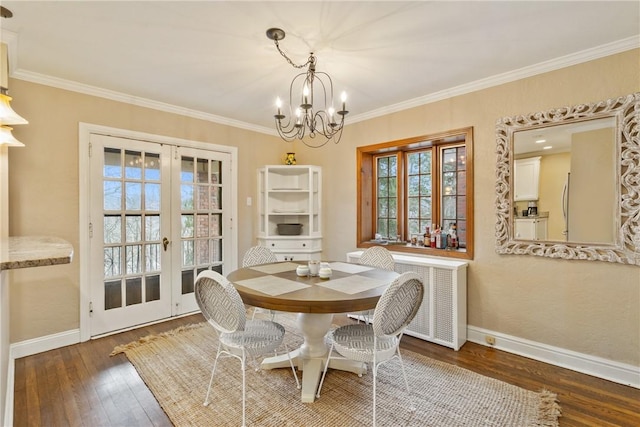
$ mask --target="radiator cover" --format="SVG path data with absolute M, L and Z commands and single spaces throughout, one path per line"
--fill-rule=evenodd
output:
M 406 334 L 458 350 L 467 341 L 467 262 L 448 260 L 438 258 L 411 256 L 396 254 L 392 254 L 395 262 L 395 269 L 399 274 L 410 271 L 418 273 L 423 279 L 425 290 L 423 302 L 418 313 L 405 332 Z M 362 251 L 347 253 L 347 261 L 355 263 L 359 262 Z M 358 317 L 354 314 L 350 317 Z

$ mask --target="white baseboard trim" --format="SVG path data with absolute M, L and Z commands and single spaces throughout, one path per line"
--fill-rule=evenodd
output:
M 75 329 L 58 333 L 19 342 L 10 345 L 10 350 L 12 359 L 15 359 L 32 355 L 70 345 L 80 343 L 80 329 Z
M 468 325 L 467 332 L 467 337 L 469 341 L 489 347 L 485 340 L 486 334 L 495 338 L 495 345 L 491 346 L 497 349 L 572 370 L 636 388 L 640 388 L 640 367 L 613 361 L 598 357 L 540 343 Z

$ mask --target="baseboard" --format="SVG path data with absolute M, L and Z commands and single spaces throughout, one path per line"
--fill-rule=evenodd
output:
M 613 361 L 560 348 L 472 326 L 467 326 L 467 340 L 481 345 L 489 346 L 484 338 L 489 335 L 495 338 L 495 345 L 490 346 L 497 349 L 572 370 L 636 388 L 640 388 L 640 367 Z
M 18 342 L 10 345 L 10 350 L 12 358 L 15 359 L 32 355 L 51 350 L 70 345 L 80 343 L 80 330 L 77 329 L 67 331 L 45 336 Z

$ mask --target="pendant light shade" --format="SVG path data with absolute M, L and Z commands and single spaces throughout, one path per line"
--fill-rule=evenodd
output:
M 17 147 L 23 147 L 26 146 L 12 135 L 12 128 L 7 126 L 0 126 L 0 145 L 5 145 Z
M 5 94 L 0 94 L 0 125 L 13 125 L 28 124 L 28 121 L 19 115 L 14 111 L 10 105 L 11 97 Z

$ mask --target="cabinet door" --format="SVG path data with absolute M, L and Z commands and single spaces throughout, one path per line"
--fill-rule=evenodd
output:
M 536 232 L 535 237 L 536 240 L 543 240 L 541 241 L 547 240 L 547 232 L 548 220 L 545 218 L 540 219 L 536 220 L 536 224 L 535 231 Z
M 536 157 L 534 158 L 522 159 L 514 161 L 514 200 L 516 201 L 537 200 L 539 196 L 539 179 L 540 157 Z
M 514 229 L 515 238 L 519 240 L 534 240 L 536 235 L 535 220 L 531 219 L 516 219 L 515 222 L 515 231 Z

